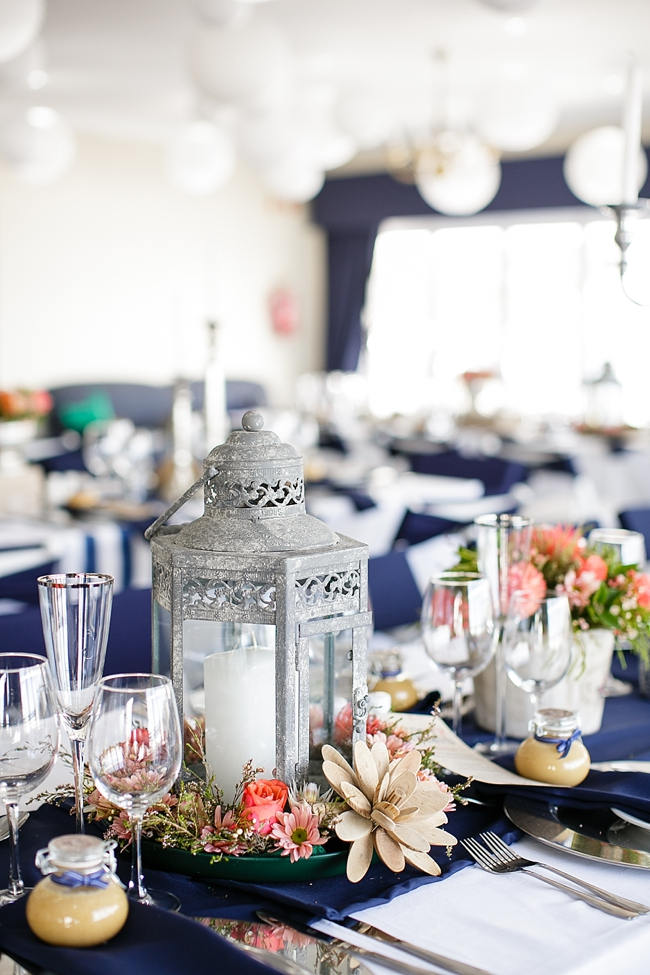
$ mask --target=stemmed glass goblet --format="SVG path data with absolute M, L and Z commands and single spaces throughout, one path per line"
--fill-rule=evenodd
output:
M 495 632 L 492 596 L 489 581 L 479 573 L 448 571 L 432 578 L 427 585 L 423 599 L 421 615 L 422 636 L 427 654 L 442 669 L 450 674 L 454 683 L 452 727 L 455 734 L 460 735 L 462 722 L 461 713 L 462 683 L 464 679 L 475 675 L 486 667 L 495 649 L 494 636 Z
M 530 601 L 528 596 L 522 594 L 518 600 L 515 619 L 504 648 L 504 659 L 507 675 L 514 684 L 524 690 L 528 695 L 530 715 L 532 719 L 540 705 L 541 695 L 547 690 L 557 685 L 567 673 L 571 664 L 573 643 L 570 605 L 566 595 L 558 594 L 544 597 L 537 606 L 525 605 Z
M 504 663 L 504 652 L 509 623 L 513 618 L 516 605 L 514 599 L 520 584 L 517 580 L 517 568 L 525 566 L 529 557 L 533 524 L 532 520 L 522 516 L 502 513 L 479 516 L 475 521 L 479 572 L 487 576 L 491 587 L 497 623 L 497 637 L 495 657 L 495 738 L 486 745 L 476 745 L 478 750 L 498 755 L 516 749 L 516 744 L 506 740 L 506 686 L 507 676 Z
M 8 887 L 0 892 L 0 905 L 11 903 L 27 893 L 20 871 L 18 835 L 19 801 L 23 795 L 42 783 L 52 768 L 58 749 L 58 715 L 56 699 L 46 658 L 36 654 L 18 653 L 0 654 L 0 799 L 5 803 L 9 829 L 10 846 Z
M 122 674 L 103 678 L 99 683 L 93 707 L 88 736 L 88 765 L 98 791 L 113 804 L 127 811 L 133 830 L 131 877 L 128 886 L 129 896 L 141 903 L 176 910 L 181 905 L 177 897 L 168 891 L 147 890 L 142 879 L 141 840 L 142 823 L 145 812 L 168 792 L 179 774 L 182 754 L 182 738 L 178 710 L 171 681 L 162 675 L 144 674 Z
M 64 725 L 69 735 L 72 751 L 75 793 L 76 832 L 84 833 L 83 802 L 84 750 L 87 725 L 89 720 L 96 686 L 103 672 L 112 604 L 114 580 L 111 575 L 95 573 L 67 573 L 41 576 L 37 580 L 45 645 Z

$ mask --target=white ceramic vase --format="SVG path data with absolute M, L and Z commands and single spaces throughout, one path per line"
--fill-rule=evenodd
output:
M 604 698 L 601 690 L 610 671 L 615 641 L 613 631 L 601 628 L 595 628 L 574 635 L 575 647 L 574 658 L 568 674 L 554 687 L 543 693 L 539 706 L 564 708 L 578 712 L 582 734 L 592 734 L 600 729 L 604 707 Z M 486 669 L 474 678 L 475 718 L 479 726 L 490 731 L 495 731 L 495 667 L 494 658 Z M 506 736 L 521 739 L 527 737 L 532 716 L 528 694 L 508 680 L 506 684 Z

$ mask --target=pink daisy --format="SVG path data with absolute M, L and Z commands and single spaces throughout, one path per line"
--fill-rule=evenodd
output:
M 314 845 L 323 844 L 326 840 L 319 834 L 319 819 L 307 804 L 292 805 L 289 813 L 276 813 L 276 820 L 271 831 L 271 835 L 276 841 L 277 847 L 282 850 L 282 855 L 290 857 L 291 862 L 295 862 L 301 858 L 310 858 Z

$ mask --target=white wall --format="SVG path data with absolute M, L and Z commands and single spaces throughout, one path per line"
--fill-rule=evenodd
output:
M 47 187 L 31 188 L 0 172 L 0 387 L 47 386 L 86 380 L 168 382 L 178 375 L 201 378 L 206 346 L 205 318 L 215 315 L 221 323 L 227 377 L 257 379 L 265 383 L 275 405 L 290 405 L 297 374 L 322 367 L 324 315 L 324 242 L 320 230 L 309 223 L 305 208 L 272 200 L 250 173 L 240 170 L 230 183 L 211 197 L 188 197 L 171 186 L 164 175 L 162 151 L 154 145 L 83 138 L 73 168 L 60 181 Z M 300 328 L 294 336 L 277 336 L 272 330 L 267 308 L 268 293 L 280 284 L 294 290 L 300 306 Z

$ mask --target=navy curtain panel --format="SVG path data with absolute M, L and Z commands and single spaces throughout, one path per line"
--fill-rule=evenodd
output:
M 361 317 L 364 304 L 366 284 L 370 272 L 377 227 L 373 226 L 364 229 L 330 233 L 328 243 L 329 286 L 328 291 L 329 324 L 327 333 L 326 366 L 328 371 L 336 370 L 353 371 L 357 368 L 362 345 L 362 326 Z
M 363 342 L 362 313 L 375 238 L 380 222 L 391 217 L 430 216 L 436 212 L 425 202 L 413 185 L 399 182 L 386 173 L 329 179 L 312 204 L 312 220 L 326 231 L 328 242 L 328 323 L 325 361 L 328 370 L 356 370 Z M 570 191 L 563 177 L 563 156 L 502 161 L 502 185 L 486 212 L 585 206 Z M 643 197 L 649 194 L 650 179 L 642 191 Z

